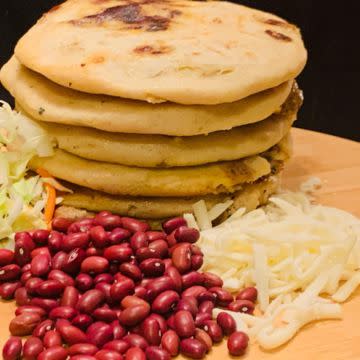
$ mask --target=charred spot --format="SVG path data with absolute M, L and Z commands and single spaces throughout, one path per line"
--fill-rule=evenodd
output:
M 265 19 L 263 22 L 270 25 L 285 27 L 287 27 L 290 25 L 286 22 L 275 19 L 268 18 L 270 19 Z
M 61 6 L 61 4 L 57 5 L 56 5 L 51 8 L 48 12 L 49 13 L 57 11 Z
M 85 63 L 81 63 L 80 65 L 81 67 L 85 67 L 87 65 Z
M 144 29 L 149 32 L 166 30 L 169 26 L 171 19 L 181 14 L 181 11 L 177 10 L 169 11 L 168 16 L 153 15 L 155 16 L 147 16 L 142 14 L 142 9 L 141 5 L 145 3 L 127 3 L 129 4 L 115 6 L 108 8 L 101 12 L 96 14 L 90 15 L 78 20 L 71 20 L 70 22 L 75 25 L 83 25 L 91 23 L 100 24 L 111 21 L 119 21 L 132 26 L 127 29 Z M 143 0 L 149 2 L 154 2 L 157 0 Z
M 133 52 L 137 54 L 142 54 L 157 55 L 161 55 L 166 54 L 172 51 L 172 49 L 168 46 L 163 45 L 159 46 L 143 45 L 145 46 L 139 46 L 134 49 Z
M 271 30 L 267 29 L 266 31 L 265 29 L 265 33 L 277 40 L 288 42 L 291 42 L 292 40 L 292 38 L 288 36 L 278 32 Z
M 216 17 L 212 19 L 212 23 L 221 24 L 223 23 L 221 22 L 223 22 L 221 18 L 217 17 Z
M 45 109 L 42 107 L 41 106 L 38 110 L 38 114 L 41 115 L 45 112 Z

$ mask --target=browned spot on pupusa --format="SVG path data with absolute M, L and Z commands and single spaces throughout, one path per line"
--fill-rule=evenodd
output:
M 222 22 L 223 22 L 221 18 L 217 17 L 216 17 L 212 19 L 212 23 L 218 24 L 222 24 Z
M 292 38 L 282 33 L 278 32 L 268 29 L 264 31 L 266 32 L 265 33 L 277 40 L 283 41 L 286 42 L 291 42 L 292 40 Z
M 162 55 L 170 53 L 173 49 L 169 46 L 165 45 L 142 45 L 144 46 L 139 46 L 134 49 L 133 52 L 139 55 Z
M 276 20 L 278 19 L 274 19 L 268 18 L 270 19 L 264 19 L 263 22 L 267 24 L 277 26 L 284 27 L 288 27 L 290 24 L 284 21 Z
M 61 5 L 61 4 L 57 5 L 56 5 L 51 8 L 48 12 L 49 13 L 54 12 L 60 9 Z
M 144 14 L 144 5 L 151 3 L 157 2 L 161 3 L 161 0 L 143 0 L 143 2 L 133 2 L 129 1 L 123 5 L 120 5 L 107 8 L 99 13 L 87 16 L 77 20 L 71 20 L 70 22 L 75 25 L 83 25 L 94 24 L 98 26 L 111 22 L 122 23 L 128 25 L 124 29 L 128 30 L 131 29 L 138 30 L 142 29 L 149 32 L 168 30 L 170 23 L 173 18 L 180 15 L 182 11 L 169 9 L 166 16 L 156 15 L 149 16 Z M 163 0 L 162 4 L 167 2 Z
M 89 63 L 98 64 L 103 63 L 105 60 L 104 56 L 99 55 L 95 55 L 93 56 L 89 59 Z

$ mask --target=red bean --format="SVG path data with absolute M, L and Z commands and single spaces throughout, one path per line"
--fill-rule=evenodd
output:
M 101 350 L 95 354 L 95 358 L 99 360 L 122 360 L 123 358 L 121 354 L 120 354 L 115 351 L 107 349 L 103 349 Z
M 198 311 L 200 313 L 207 313 L 212 314 L 212 312 L 214 308 L 214 302 L 212 301 L 207 300 L 202 302 L 201 302 L 199 306 Z
M 28 233 L 24 233 L 24 236 L 19 239 L 15 241 L 15 261 L 19 266 L 23 266 L 31 261 L 31 253 L 33 249 L 34 251 L 35 245 L 31 237 Z
M 128 342 L 129 343 L 131 347 L 138 347 L 142 349 L 143 350 L 145 350 L 149 345 L 145 338 L 137 334 L 127 334 L 123 339 L 123 340 Z
M 108 283 L 102 282 L 99 283 L 95 285 L 95 289 L 100 290 L 105 296 L 105 300 L 107 304 L 114 304 L 114 302 L 111 296 L 111 289 L 112 285 Z
M 21 287 L 22 283 L 18 281 L 16 282 L 7 282 L 0 285 L 0 294 L 1 298 L 5 300 L 9 300 L 14 298 L 15 291 Z
M 21 306 L 16 309 L 15 314 L 16 316 L 20 315 L 24 313 L 35 313 L 39 315 L 40 317 L 44 317 L 46 315 L 46 311 L 42 308 L 38 306 L 24 305 L 25 306 Z
M 189 244 L 185 243 L 177 245 L 177 246 L 172 253 L 172 261 L 174 265 L 178 270 L 181 274 L 188 272 L 191 268 L 191 250 Z
M 99 274 L 103 273 L 107 271 L 109 266 L 109 262 L 106 258 L 98 256 L 92 256 L 83 260 L 82 264 L 81 265 L 81 271 L 85 273 L 88 273 L 93 275 L 95 274 Z
M 106 248 L 104 252 L 104 256 L 107 260 L 112 261 L 116 261 L 120 263 L 129 261 L 133 253 L 131 248 L 123 246 L 124 245 L 113 245 L 107 248 Z
M 121 302 L 121 306 L 126 309 L 127 308 L 141 305 L 142 306 L 148 306 L 148 303 L 144 300 L 136 296 L 134 296 L 128 295 L 130 296 L 126 296 Z
M 54 218 L 52 221 L 52 228 L 60 232 L 67 232 L 67 231 L 69 227 L 72 223 L 73 221 L 69 219 L 65 218 L 57 217 L 59 218 Z
M 189 296 L 193 297 L 198 298 L 198 296 L 202 293 L 206 291 L 206 288 L 202 286 L 196 285 L 185 290 L 182 294 L 182 298 Z
M 99 348 L 102 348 L 103 345 L 108 342 L 112 340 L 113 340 L 114 335 L 113 334 L 113 330 L 112 326 L 103 322 L 98 321 L 89 326 L 86 332 L 89 341 L 95 345 Z
M 174 290 L 175 290 L 180 293 L 182 289 L 182 279 L 180 274 L 178 270 L 174 266 L 170 266 L 169 268 L 165 270 L 165 274 L 170 277 L 174 284 Z
M 258 294 L 257 289 L 254 287 L 247 287 L 239 292 L 236 297 L 236 300 L 247 300 L 253 302 L 253 303 L 256 302 Z
M 101 291 L 96 289 L 91 289 L 93 290 L 89 290 L 83 294 L 80 298 L 78 302 L 77 307 L 79 311 L 85 313 L 90 314 L 105 301 L 105 296 Z
M 22 350 L 22 343 L 21 338 L 13 336 L 8 339 L 3 348 L 3 353 L 2 351 L 3 359 L 6 360 L 16 360 L 20 359 L 21 354 Z
M 56 253 L 61 250 L 62 243 L 63 239 L 63 235 L 59 232 L 55 231 L 51 231 L 51 232 L 47 240 L 49 249 L 52 253 Z
M 227 307 L 233 300 L 233 296 L 226 290 L 222 288 L 218 287 L 211 287 L 213 288 L 209 288 L 209 291 L 214 293 L 217 295 L 217 299 L 216 301 L 217 305 L 223 307 Z
M 168 220 L 162 224 L 162 226 L 166 234 L 169 234 L 173 231 L 182 226 L 187 226 L 187 224 L 186 220 L 182 217 L 178 217 Z
M 38 360 L 66 360 L 68 353 L 67 349 L 64 348 L 60 346 L 54 346 L 56 347 L 49 348 L 40 353 L 38 357 Z
M 69 286 L 74 286 L 75 282 L 73 278 L 64 272 L 60 270 L 52 270 L 48 275 L 48 279 L 51 280 L 56 280 L 61 283 L 64 287 Z
M 222 328 L 218 325 L 216 321 L 212 320 L 205 320 L 203 324 L 203 328 L 210 336 L 215 343 L 221 341 L 223 337 L 223 333 Z
M 174 321 L 175 329 L 178 335 L 183 338 L 188 338 L 194 335 L 195 331 L 195 324 L 192 315 L 189 311 L 183 310 L 179 311 L 175 313 Z
M 89 315 L 85 314 L 80 314 L 76 316 L 75 316 L 72 321 L 72 324 L 77 327 L 84 331 L 85 330 L 90 326 L 93 322 L 92 318 Z
M 148 240 L 148 236 L 143 232 L 135 232 L 137 233 L 133 234 L 130 240 L 130 245 L 133 250 L 134 251 L 138 250 L 138 249 L 143 247 L 147 247 L 149 243 Z
M 202 285 L 204 281 L 203 276 L 202 274 L 196 271 L 192 271 L 188 273 L 183 275 L 182 276 L 182 288 L 185 289 L 197 285 Z
M 36 288 L 37 294 L 43 297 L 57 297 L 63 292 L 64 286 L 62 283 L 57 280 L 46 280 L 39 284 Z
M 207 351 L 208 353 L 211 349 L 213 345 L 213 342 L 211 338 L 206 331 L 203 330 L 199 328 L 196 328 L 195 333 L 195 339 L 201 342 L 206 346 Z
M 160 276 L 162 277 L 158 277 L 152 281 L 147 285 L 147 297 L 149 300 L 153 300 L 156 296 L 163 292 L 167 290 L 175 290 L 175 285 L 172 279 L 168 276 Z
M 76 248 L 69 253 L 61 269 L 62 270 L 67 273 L 74 274 L 79 272 L 82 261 L 86 258 L 86 254 L 84 250 L 80 248 Z
M 177 356 L 179 352 L 180 339 L 176 332 L 173 330 L 167 330 L 163 335 L 161 340 L 161 344 L 162 348 L 166 350 L 171 356 Z
M 48 247 L 37 247 L 39 248 L 35 248 L 31 253 L 31 256 L 32 260 L 35 256 L 39 255 L 42 255 L 47 256 L 50 260 L 51 256 L 51 255 Z
M 60 333 L 56 330 L 51 330 L 47 332 L 46 332 L 43 339 L 43 344 L 45 348 L 50 348 L 56 346 L 62 346 L 62 339 Z
M 114 279 L 114 278 L 111 274 L 107 273 L 102 273 L 98 275 L 94 278 L 94 283 L 95 285 L 100 282 L 105 282 L 110 284 L 113 283 Z
M 52 269 L 56 269 L 59 270 L 63 268 L 63 267 L 66 263 L 68 258 L 68 254 L 63 251 L 60 251 L 56 253 L 52 259 Z
M 177 305 L 176 310 L 176 311 L 185 310 L 191 313 L 191 314 L 194 318 L 198 312 L 198 303 L 195 297 L 187 297 L 185 298 L 180 300 Z
M 205 321 L 213 319 L 212 318 L 212 314 L 208 313 L 198 313 L 195 318 L 195 323 L 196 327 L 199 327 L 204 326 Z
M 167 325 L 170 329 L 174 330 L 176 329 L 175 326 L 175 315 L 173 314 L 169 316 L 167 320 Z
M 148 318 L 151 319 L 155 319 L 159 324 L 161 333 L 164 334 L 167 330 L 167 325 L 166 321 L 163 316 L 160 315 L 155 313 L 151 313 Z
M 152 242 L 156 240 L 166 240 L 166 234 L 164 232 L 160 231 L 147 231 L 146 234 L 149 241 L 150 242 Z
M 75 284 L 77 288 L 78 289 L 83 292 L 84 292 L 91 289 L 93 286 L 94 282 L 93 278 L 90 275 L 82 273 L 78 275 L 77 275 L 75 279 Z
M 5 282 L 14 281 L 19 279 L 21 275 L 21 269 L 18 265 L 14 264 L 8 264 L 10 265 L 6 265 L 0 268 L 0 282 Z
M 68 348 L 69 354 L 69 355 L 73 356 L 74 355 L 94 355 L 99 350 L 94 344 L 88 343 L 79 343 L 77 344 L 72 345 Z
M 54 326 L 54 322 L 52 320 L 48 319 L 47 319 L 38 324 L 33 331 L 32 334 L 34 337 L 43 338 L 46 332 L 52 330 Z
M 90 355 L 78 354 L 80 355 L 75 355 L 70 357 L 70 360 L 96 360 L 95 356 Z
M 51 310 L 59 305 L 59 301 L 56 299 L 50 299 L 34 297 L 33 299 L 32 297 L 30 304 L 33 305 L 41 307 L 47 312 L 51 311 Z
M 198 270 L 202 267 L 203 263 L 203 256 L 201 255 L 192 255 L 191 258 L 191 267 L 194 271 Z
M 182 354 L 189 357 L 193 359 L 201 359 L 205 356 L 207 349 L 203 342 L 200 341 L 196 339 L 187 338 L 189 339 L 183 339 L 180 344 L 180 349 Z
M 126 278 L 121 282 L 118 282 L 111 285 L 110 294 L 113 301 L 121 301 L 125 296 L 130 295 L 134 293 L 135 285 L 135 284 L 132 279 Z
M 199 302 L 200 303 L 209 301 L 215 304 L 217 299 L 217 294 L 209 291 L 203 291 L 205 292 L 201 292 L 197 297 L 197 299 Z
M 123 228 L 127 229 L 133 232 L 134 233 L 140 231 L 145 232 L 150 230 L 150 226 L 146 223 L 139 220 L 127 217 L 123 217 L 122 220 L 122 224 Z
M 5 266 L 10 264 L 13 263 L 14 259 L 14 255 L 15 256 L 13 251 L 6 249 L 0 249 L 0 266 Z
M 92 247 L 88 247 L 85 251 L 86 255 L 86 257 L 93 256 L 103 256 L 103 254 L 104 250 L 99 248 L 95 248 L 93 245 Z
M 169 250 L 167 242 L 164 240 L 161 239 L 153 241 L 149 244 L 149 248 L 152 249 L 153 249 L 157 252 L 158 252 L 161 258 L 164 258 L 168 256 Z
M 15 317 L 10 323 L 9 328 L 11 334 L 15 336 L 23 336 L 30 335 L 38 324 L 41 322 L 41 318 L 38 314 L 34 313 L 29 313 L 27 312 Z
M 170 248 L 176 245 L 177 243 L 177 241 L 174 235 L 176 230 L 176 229 L 170 234 L 166 236 L 166 240 L 168 244 L 168 245 Z
M 147 317 L 144 321 L 142 325 L 142 330 L 144 337 L 148 342 L 151 345 L 156 345 L 156 346 L 160 345 L 161 339 L 161 331 L 159 323 L 156 319 Z
M 22 274 L 20 278 L 20 281 L 22 285 L 26 285 L 25 284 L 27 281 L 28 280 L 32 277 L 31 271 L 27 271 L 23 272 L 22 270 Z M 31 268 L 31 264 L 29 264 L 30 266 Z
M 120 313 L 119 319 L 120 323 L 125 326 L 134 326 L 138 324 L 146 318 L 150 311 L 150 307 L 147 303 L 146 305 L 140 305 L 134 306 L 127 308 Z
M 178 294 L 175 291 L 171 290 L 167 290 L 158 295 L 155 299 L 152 304 L 152 310 L 157 313 L 164 314 L 175 308 L 180 298 Z
M 59 332 L 64 341 L 68 344 L 71 345 L 78 343 L 86 343 L 88 339 L 86 335 L 83 331 L 76 327 L 72 325 L 66 324 L 58 321 L 56 325 L 56 328 Z
M 78 313 L 73 307 L 69 306 L 60 306 L 51 310 L 49 314 L 50 319 L 56 319 L 60 318 L 70 320 L 74 318 Z
M 161 257 L 160 253 L 157 249 L 146 247 L 142 247 L 136 251 L 136 258 L 138 262 L 141 262 L 147 259 L 151 258 L 155 258 L 160 259 Z
M 34 295 L 38 292 L 37 291 L 38 286 L 44 282 L 44 280 L 40 278 L 36 277 L 32 277 L 25 283 L 25 287 L 29 295 Z
M 148 359 L 155 360 L 170 360 L 170 354 L 164 349 L 162 349 L 156 346 L 148 346 L 145 352 Z
M 120 272 L 124 275 L 130 278 L 136 282 L 141 280 L 143 275 L 140 269 L 137 265 L 133 264 L 126 262 L 128 263 L 122 263 L 119 268 Z
M 124 354 L 130 348 L 130 344 L 127 342 L 123 340 L 114 340 L 107 343 L 103 346 L 103 349 L 106 349 L 113 350 L 121 354 Z
M 131 347 L 126 353 L 125 360 L 146 360 L 146 356 L 143 350 L 137 347 Z
M 79 220 L 78 220 L 71 224 L 68 228 L 67 232 L 68 234 L 77 233 L 85 233 L 89 232 L 91 228 L 94 224 L 94 219 L 90 218 L 84 218 Z
M 110 244 L 113 245 L 119 244 L 130 237 L 131 236 L 131 232 L 129 230 L 121 228 L 114 228 L 109 235 L 109 239 L 108 239 Z
M 64 236 L 61 245 L 63 250 L 66 252 L 73 250 L 77 248 L 83 248 L 83 249 L 87 247 L 90 241 L 89 233 L 85 232 L 75 232 Z
M 229 314 L 225 312 L 222 312 L 218 314 L 216 320 L 218 324 L 221 328 L 223 332 L 226 336 L 230 335 L 234 332 L 236 331 L 236 323 L 233 317 Z
M 23 359 L 26 360 L 37 360 L 38 355 L 42 352 L 44 348 L 42 342 L 39 338 L 35 337 L 29 337 L 25 342 L 25 343 L 23 347 Z
M 252 302 L 248 300 L 235 300 L 228 305 L 228 309 L 235 312 L 240 312 L 249 314 L 253 314 L 255 308 L 255 304 Z
M 105 216 L 96 216 L 94 222 L 95 225 L 99 225 L 106 229 L 106 230 L 110 230 L 121 227 L 122 225 L 122 219 L 117 215 L 109 215 Z
M 99 321 L 103 321 L 109 323 L 117 319 L 117 316 L 115 311 L 109 308 L 103 307 L 99 307 L 101 308 L 97 308 L 92 314 L 95 319 Z
M 50 269 L 50 260 L 49 256 L 39 254 L 41 255 L 37 255 L 32 259 L 31 264 L 31 272 L 34 276 L 41 277 L 47 275 Z
M 90 229 L 90 238 L 93 244 L 96 248 L 104 248 L 108 245 L 109 241 L 109 235 L 102 226 L 95 226 Z
M 25 287 L 21 287 L 16 290 L 14 295 L 15 299 L 17 305 L 21 306 L 30 304 L 31 300 L 31 298 L 28 293 Z
M 165 270 L 165 266 L 162 260 L 154 258 L 150 258 L 145 260 L 140 263 L 140 268 L 144 275 L 148 277 L 158 277 L 162 275 L 164 275 L 163 274 Z
M 61 298 L 60 305 L 63 306 L 69 306 L 74 308 L 77 304 L 79 299 L 79 292 L 75 287 L 71 286 L 67 286 L 64 290 L 63 294 Z
M 113 339 L 116 340 L 122 339 L 125 335 L 126 335 L 127 331 L 119 322 L 119 320 L 114 320 L 110 325 L 112 329 L 113 335 Z
M 199 239 L 200 235 L 199 231 L 198 230 L 194 228 L 190 228 L 186 226 L 181 226 L 176 229 L 174 236 L 178 242 L 194 243 Z
M 249 338 L 248 337 L 244 332 L 238 331 L 233 333 L 232 333 L 228 339 L 227 344 L 228 349 L 230 354 L 234 356 L 236 356 L 243 355 L 248 345 Z
M 223 286 L 223 282 L 221 278 L 218 276 L 214 274 L 209 272 L 205 272 L 204 274 L 203 272 L 204 281 L 204 285 L 206 288 L 221 287 Z
M 23 272 L 21 273 L 28 272 L 31 270 L 31 263 L 29 263 L 25 264 L 23 267 L 22 265 L 21 272 Z
M 47 245 L 48 240 L 50 233 L 51 232 L 45 229 L 38 229 L 33 232 L 32 237 L 34 241 L 38 246 L 42 246 Z

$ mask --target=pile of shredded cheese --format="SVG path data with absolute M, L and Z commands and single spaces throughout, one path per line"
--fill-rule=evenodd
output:
M 340 303 L 348 299 L 360 284 L 360 220 L 345 211 L 324 206 L 312 204 L 310 197 L 303 192 L 283 192 L 271 198 L 268 205 L 248 213 L 243 209 L 239 210 L 220 226 L 209 228 L 210 219 L 201 222 L 208 228 L 202 231 L 199 244 L 205 256 L 202 270 L 212 272 L 222 277 L 224 281 L 224 287 L 234 292 L 248 286 L 255 286 L 258 290 L 258 301 L 262 316 L 256 317 L 239 313 L 232 313 L 238 324 L 238 328 L 245 331 L 264 348 L 269 349 L 280 346 L 292 338 L 300 328 L 311 321 L 329 318 L 341 318 L 342 313 Z M 199 203 L 195 209 L 196 219 L 203 219 L 208 216 L 202 207 L 199 214 Z M 186 219 L 193 225 L 195 220 L 191 215 L 186 215 Z M 309 183 L 301 189 L 309 189 Z M 319 184 L 313 180 L 314 186 Z

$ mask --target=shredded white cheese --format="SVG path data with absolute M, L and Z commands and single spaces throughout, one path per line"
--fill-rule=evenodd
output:
M 248 332 L 262 347 L 269 349 L 279 346 L 291 339 L 301 327 L 309 322 L 320 319 L 341 317 L 341 306 L 335 303 L 346 301 L 360 284 L 360 220 L 347 212 L 338 209 L 312 204 L 310 198 L 303 192 L 283 192 L 271 198 L 268 205 L 247 213 L 242 209 L 219 226 L 202 231 L 199 243 L 205 256 L 202 270 L 216 273 L 224 278 L 224 286 L 234 292 L 246 286 L 257 286 L 259 306 L 264 315 L 255 325 L 248 325 L 248 315 L 236 314 L 248 327 Z M 318 181 L 311 180 L 312 188 L 319 185 Z M 312 189 L 308 186 L 302 186 L 308 191 Z

